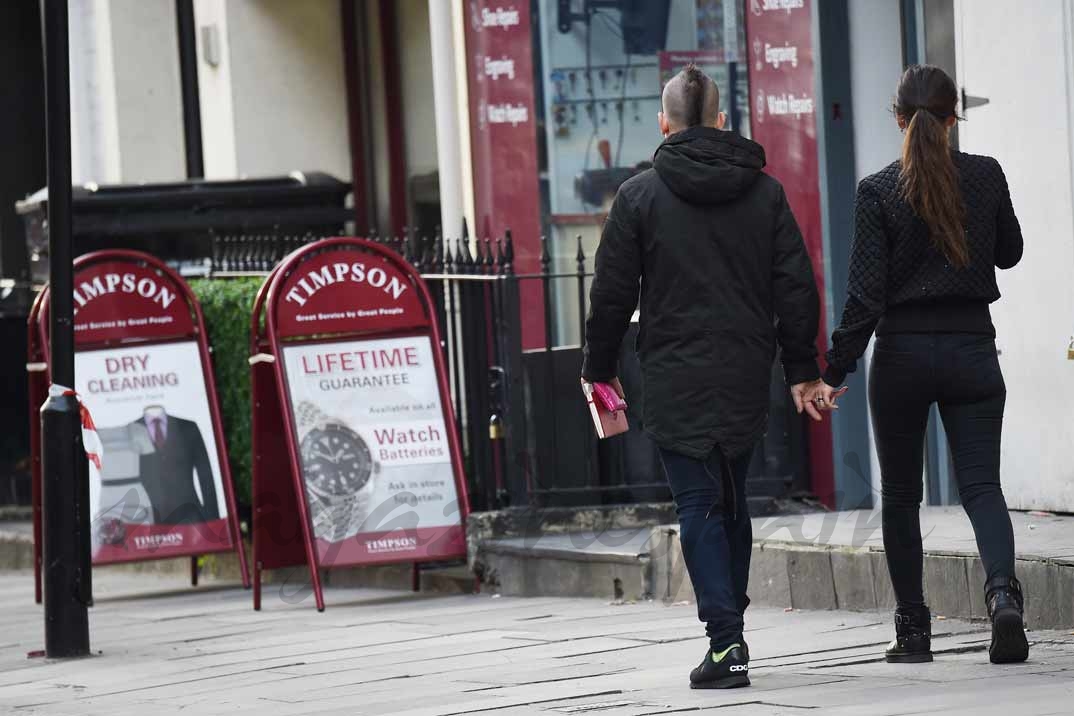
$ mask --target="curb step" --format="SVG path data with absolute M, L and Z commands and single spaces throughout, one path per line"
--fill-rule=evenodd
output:
M 581 596 L 623 601 L 658 600 L 668 603 L 694 602 L 694 594 L 683 563 L 677 526 L 670 526 L 551 535 L 532 538 L 487 539 L 479 541 L 473 564 L 485 590 L 509 596 Z M 875 546 L 820 546 L 762 538 L 753 545 L 750 574 L 750 596 L 753 604 L 794 609 L 867 611 L 890 614 L 895 605 L 884 552 Z M 986 620 L 988 615 L 983 596 L 984 572 L 976 553 L 926 550 L 924 564 L 926 598 L 935 616 L 956 619 Z M 1066 629 L 1074 627 L 1074 559 L 1064 561 L 1024 555 L 1017 558 L 1016 571 L 1026 592 L 1026 626 L 1031 629 Z

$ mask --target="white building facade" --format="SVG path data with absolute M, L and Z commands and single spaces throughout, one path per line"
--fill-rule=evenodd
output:
M 487 117 L 472 116 L 473 69 L 485 61 L 467 50 L 467 28 L 510 31 L 510 23 L 528 19 L 535 31 L 521 49 L 535 58 L 530 86 L 533 106 L 508 116 L 531 124 L 540 189 L 541 225 L 535 232 L 597 240 L 601 207 L 577 202 L 569 181 L 599 165 L 598 141 L 607 133 L 617 162 L 614 132 L 600 124 L 622 122 L 629 140 L 625 153 L 645 159 L 660 138 L 651 130 L 664 50 L 703 53 L 710 20 L 727 61 L 739 56 L 742 127 L 755 123 L 754 69 L 748 60 L 752 21 L 772 10 L 802 12 L 801 22 L 809 23 L 816 82 L 816 124 L 825 233 L 823 258 L 828 329 L 837 318 L 850 242 L 839 213 L 853 210 L 843 188 L 897 158 L 901 139 L 890 112 L 893 89 L 904 64 L 925 61 L 948 68 L 969 96 L 989 100 L 966 109 L 957 136 L 961 150 L 995 156 L 1004 167 L 1025 238 L 1025 259 L 1000 279 L 1004 297 L 993 309 L 1008 393 L 1003 455 L 1004 487 L 1013 508 L 1074 511 L 1074 358 L 1074 225 L 1074 0 L 800 0 L 796 2 L 669 0 L 667 37 L 681 44 L 643 56 L 644 38 L 630 52 L 598 47 L 607 70 L 559 68 L 551 48 L 567 47 L 584 63 L 587 47 L 572 45 L 555 15 L 559 3 L 524 0 L 194 0 L 199 131 L 206 179 L 244 178 L 316 169 L 353 183 L 359 234 L 368 225 L 386 233 L 421 224 L 421 201 L 437 206 L 437 221 L 452 236 L 464 217 L 479 230 L 483 219 L 475 205 L 475 187 L 498 178 L 476 175 L 473 158 Z M 182 74 L 175 0 L 71 0 L 72 124 L 76 183 L 169 182 L 187 178 Z M 812 483 L 834 507 L 874 504 L 879 492 L 879 476 L 865 409 L 865 370 L 859 370 L 848 409 L 836 415 L 830 439 L 831 460 L 811 456 Z M 957 495 L 940 430 L 933 430 L 926 479 L 931 503 L 950 503 Z M 606 42 L 624 42 L 619 10 L 605 10 L 589 30 L 610 33 Z M 592 139 L 585 110 L 585 81 L 624 95 L 620 104 L 612 94 L 595 103 Z M 626 100 L 630 77 L 653 86 Z M 584 159 L 563 149 L 569 141 L 586 148 Z M 585 0 L 572 0 L 569 6 L 581 14 Z

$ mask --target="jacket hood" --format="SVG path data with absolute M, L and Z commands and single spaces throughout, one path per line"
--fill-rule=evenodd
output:
M 693 204 L 714 204 L 732 201 L 744 193 L 757 179 L 766 163 L 764 149 L 760 145 L 733 132 L 707 127 L 693 127 L 670 136 L 658 147 L 654 156 L 654 169 L 669 189 L 683 200 Z

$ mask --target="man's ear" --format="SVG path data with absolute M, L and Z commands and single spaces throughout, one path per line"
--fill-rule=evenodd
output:
M 658 124 L 661 135 L 666 138 L 670 135 L 670 126 L 664 113 L 661 110 L 658 114 Z
M 718 115 L 716 124 L 716 128 L 721 130 L 725 128 L 727 117 L 726 113 L 721 111 Z

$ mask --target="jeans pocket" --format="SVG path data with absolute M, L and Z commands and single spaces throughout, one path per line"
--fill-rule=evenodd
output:
M 908 350 L 896 350 L 886 347 L 878 346 L 874 348 L 872 355 L 872 361 L 875 365 L 879 365 L 897 367 L 901 366 L 910 367 L 920 360 L 921 353 Z

